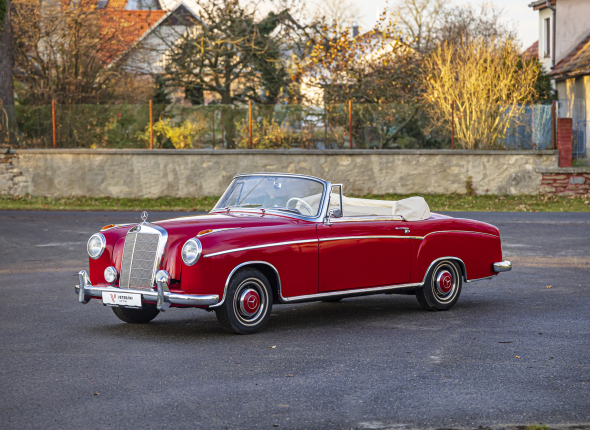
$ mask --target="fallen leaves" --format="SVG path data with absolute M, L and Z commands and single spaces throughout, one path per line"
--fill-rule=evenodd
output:
M 294 375 L 292 374 L 287 374 L 289 375 L 285 375 L 285 377 L 294 377 Z
M 101 394 L 97 392 L 98 393 L 93 393 L 93 396 L 97 396 Z
M 552 288 L 552 285 L 549 285 L 545 287 L 548 289 Z
M 273 349 L 277 348 L 276 347 L 276 345 L 274 346 L 268 346 L 268 348 Z
M 518 356 L 514 356 L 518 359 L 522 358 L 519 356 Z

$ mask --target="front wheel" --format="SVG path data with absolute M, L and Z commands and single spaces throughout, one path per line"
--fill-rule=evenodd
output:
M 461 270 L 455 262 L 447 260 L 438 262 L 433 266 L 427 277 L 424 286 L 416 291 L 416 296 L 421 307 L 426 310 L 436 311 L 447 310 L 453 307 L 459 298 L 462 286 Z
M 249 334 L 258 332 L 265 326 L 270 316 L 272 305 L 272 293 L 269 281 L 261 271 L 252 268 L 248 268 L 239 271 L 232 279 L 227 289 L 224 303 L 215 309 L 216 315 L 218 320 L 225 330 L 231 333 L 244 334 Z

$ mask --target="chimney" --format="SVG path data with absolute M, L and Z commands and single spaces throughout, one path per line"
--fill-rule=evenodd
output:
M 352 24 L 352 37 L 355 38 L 359 35 L 359 24 L 355 22 L 355 23 Z

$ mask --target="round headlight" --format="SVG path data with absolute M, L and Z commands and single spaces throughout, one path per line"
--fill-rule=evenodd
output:
M 109 283 L 113 283 L 117 280 L 118 274 L 117 270 L 114 267 L 110 266 L 105 269 L 104 274 L 105 280 Z
M 196 238 L 192 238 L 187 241 L 184 245 L 181 253 L 183 262 L 187 265 L 190 266 L 196 263 L 200 257 L 202 252 L 202 246 L 200 241 Z
M 101 233 L 97 233 L 92 236 L 89 240 L 87 246 L 88 255 L 93 259 L 99 258 L 102 254 L 105 248 L 106 244 L 106 239 Z

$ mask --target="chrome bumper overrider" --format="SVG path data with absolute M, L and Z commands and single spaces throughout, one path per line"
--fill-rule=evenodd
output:
M 493 265 L 493 269 L 495 273 L 510 271 L 512 268 L 512 263 L 509 261 L 501 261 L 503 262 L 494 263 Z
M 123 289 L 116 287 L 96 287 L 91 284 L 88 274 L 84 271 L 79 271 L 79 285 L 75 285 L 75 291 L 78 296 L 79 302 L 85 304 L 89 302 L 92 297 L 102 297 L 102 292 L 122 292 L 140 294 L 142 295 L 142 301 L 149 301 L 156 302 L 158 310 L 164 311 L 169 308 L 171 304 L 194 306 L 209 306 L 219 303 L 219 295 L 192 295 L 171 293 L 168 288 L 168 280 L 162 276 L 156 276 L 157 279 L 158 291 Z

